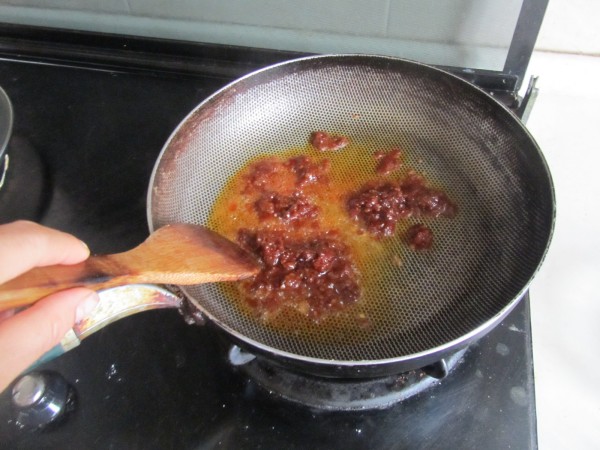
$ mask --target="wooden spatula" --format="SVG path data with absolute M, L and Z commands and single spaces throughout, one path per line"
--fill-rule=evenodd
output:
M 172 224 L 161 228 L 149 236 L 146 241 L 130 251 L 110 255 L 92 256 L 82 263 L 73 265 L 58 265 L 36 268 L 0 286 L 0 310 L 7 309 L 32 303 L 45 296 L 57 291 L 73 287 L 87 287 L 97 290 L 127 284 L 142 283 L 188 285 L 224 281 L 231 281 L 246 278 L 256 274 L 260 269 L 259 263 L 253 256 L 222 236 L 202 226 L 186 224 Z

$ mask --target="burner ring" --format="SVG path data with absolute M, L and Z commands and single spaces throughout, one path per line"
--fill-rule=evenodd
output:
M 296 403 L 323 410 L 338 411 L 358 411 L 373 409 L 385 409 L 416 395 L 442 382 L 431 369 L 431 366 L 398 374 L 383 377 L 362 379 L 349 379 L 327 378 L 293 372 L 278 366 L 273 365 L 261 358 L 255 358 L 244 364 L 236 364 L 246 375 L 269 393 Z M 462 349 L 444 360 L 449 374 L 461 361 L 467 349 Z

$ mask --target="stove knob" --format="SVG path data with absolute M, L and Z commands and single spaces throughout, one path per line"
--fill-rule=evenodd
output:
M 30 430 L 44 428 L 49 425 L 60 423 L 74 407 L 75 391 L 62 376 L 56 373 L 43 371 L 45 372 L 32 372 L 17 379 L 12 390 L 12 402 L 16 412 L 16 424 L 21 428 Z

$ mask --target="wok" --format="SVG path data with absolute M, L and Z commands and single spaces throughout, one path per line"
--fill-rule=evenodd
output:
M 182 287 L 185 296 L 210 320 L 244 348 L 303 371 L 328 376 L 375 376 L 423 367 L 463 347 L 491 330 L 516 306 L 539 269 L 549 246 L 554 225 L 555 201 L 550 172 L 538 145 L 522 124 L 509 110 L 483 91 L 453 75 L 422 64 L 389 57 L 357 55 L 324 55 L 294 60 L 260 70 L 231 83 L 201 103 L 178 126 L 165 145 L 153 170 L 147 200 L 148 221 L 151 231 L 175 222 L 207 224 L 213 203 L 231 176 L 251 158 L 305 145 L 310 133 L 318 129 L 336 132 L 364 145 L 368 152 L 399 146 L 406 150 L 407 163 L 416 166 L 445 189 L 460 208 L 455 219 L 430 223 L 437 240 L 436 247 L 425 255 L 406 254 L 402 268 L 389 264 L 376 285 L 370 285 L 364 301 L 372 302 L 373 327 L 333 332 L 323 325 L 297 330 L 279 330 L 241 311 L 218 284 Z M 399 246 L 398 240 L 391 240 L 389 246 Z M 356 171 L 365 170 L 356 160 Z

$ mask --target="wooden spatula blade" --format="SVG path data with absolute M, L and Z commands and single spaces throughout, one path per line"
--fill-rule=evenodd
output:
M 205 227 L 186 224 L 174 224 L 163 227 L 153 234 L 142 244 L 129 252 L 127 256 L 131 259 L 130 267 L 136 267 L 147 274 L 153 270 L 162 279 L 161 283 L 169 283 L 182 285 L 237 280 L 253 276 L 261 269 L 257 259 L 237 245 L 220 235 Z M 168 277 L 170 281 L 164 281 Z

